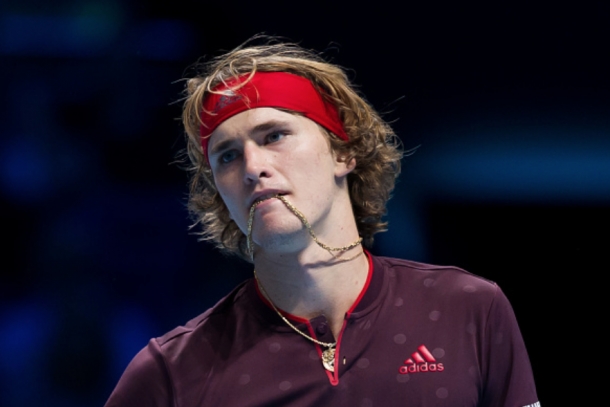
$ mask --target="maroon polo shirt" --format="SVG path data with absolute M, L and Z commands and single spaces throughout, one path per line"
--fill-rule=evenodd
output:
M 183 326 L 152 340 L 130 363 L 105 407 L 175 406 L 180 407 L 224 406 L 382 406 L 432 406 L 539 407 L 527 353 L 510 304 L 496 284 L 457 268 L 427 265 L 410 261 L 370 256 L 369 278 L 359 298 L 347 314 L 338 339 L 334 374 L 325 370 L 321 362 L 321 353 L 324 349 L 293 331 L 262 299 L 253 279 L 244 282 L 212 308 Z M 320 316 L 308 321 L 293 317 L 293 323 L 304 332 L 324 342 L 335 342 L 325 316 Z

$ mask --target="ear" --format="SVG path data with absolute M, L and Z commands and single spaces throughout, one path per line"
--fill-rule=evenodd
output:
M 345 157 L 337 156 L 336 158 L 335 173 L 335 177 L 345 177 L 355 169 L 356 165 L 356 160 L 357 159 L 353 158 L 348 162 L 345 161 Z

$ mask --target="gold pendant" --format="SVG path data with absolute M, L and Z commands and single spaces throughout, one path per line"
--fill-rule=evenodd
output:
M 331 347 L 327 349 L 322 352 L 322 362 L 325 369 L 331 372 L 334 372 L 335 356 L 335 349 Z

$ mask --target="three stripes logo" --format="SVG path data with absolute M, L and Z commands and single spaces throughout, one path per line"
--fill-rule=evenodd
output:
M 421 345 L 416 352 L 413 353 L 409 359 L 405 360 L 405 365 L 399 368 L 399 373 L 404 374 L 422 372 L 440 372 L 445 369 L 442 363 L 436 363 L 436 360 L 429 350 L 423 345 Z

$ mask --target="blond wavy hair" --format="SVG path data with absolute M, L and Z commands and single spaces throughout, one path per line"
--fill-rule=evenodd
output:
M 203 102 L 216 86 L 233 78 L 257 72 L 286 72 L 307 78 L 322 95 L 330 100 L 337 108 L 349 141 L 345 141 L 320 126 L 327 137 L 335 154 L 346 162 L 356 158 L 356 167 L 348 176 L 349 191 L 357 227 L 365 245 L 371 246 L 375 233 L 387 230 L 387 223 L 381 220 L 387 211 L 386 205 L 400 171 L 400 161 L 403 155 L 400 141 L 391 128 L 380 116 L 356 91 L 342 68 L 327 62 L 316 53 L 306 50 L 296 44 L 274 42 L 263 45 L 252 46 L 249 41 L 237 48 L 206 63 L 200 64 L 196 67 L 198 73 L 187 81 L 182 119 L 187 135 L 186 153 L 190 164 L 187 169 L 190 176 L 189 210 L 194 220 L 192 227 L 200 227 L 201 240 L 213 241 L 223 251 L 238 255 L 247 260 L 246 249 L 246 237 L 231 218 L 228 210 L 216 188 L 212 172 L 202 149 L 200 131 Z

